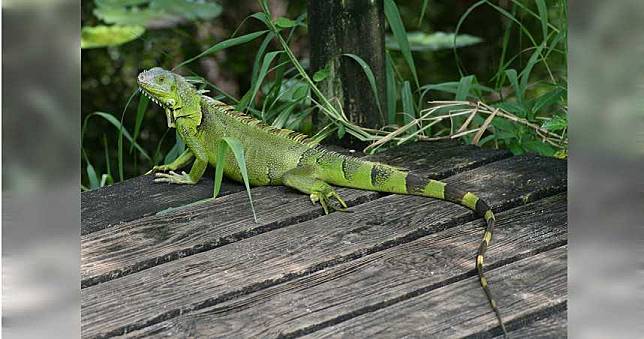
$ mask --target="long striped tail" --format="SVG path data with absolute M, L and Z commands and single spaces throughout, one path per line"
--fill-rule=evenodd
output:
M 331 152 L 321 151 L 322 155 L 317 162 L 321 165 L 323 179 L 327 182 L 341 186 L 384 192 L 415 195 L 436 198 L 460 204 L 476 212 L 485 219 L 487 224 L 476 258 L 476 267 L 480 283 L 489 303 L 497 318 L 505 337 L 507 337 L 507 332 L 499 310 L 490 290 L 483 269 L 484 255 L 491 241 L 495 223 L 495 217 L 488 204 L 474 194 L 437 180 L 428 180 L 413 173 L 403 171 L 391 166 L 350 157 L 340 156 Z
M 486 222 L 486 228 L 476 256 L 476 268 L 480 284 L 492 309 L 496 316 L 505 337 L 507 337 L 507 332 L 500 312 L 490 290 L 487 279 L 484 274 L 483 263 L 484 265 L 484 255 L 492 239 L 493 232 L 495 225 L 495 218 L 491 209 L 488 204 L 474 194 L 463 190 L 450 184 L 435 180 L 426 180 L 412 173 L 406 173 L 405 184 L 406 193 L 416 195 L 436 198 L 456 203 L 469 208 L 484 218 Z

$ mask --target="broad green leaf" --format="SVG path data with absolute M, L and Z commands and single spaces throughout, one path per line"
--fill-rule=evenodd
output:
M 196 60 L 202 57 L 231 47 L 249 42 L 269 32 L 268 30 L 259 31 L 251 33 L 241 36 L 225 40 L 218 43 L 210 47 L 206 50 L 198 55 L 180 63 L 175 69 L 179 68 Z
M 137 0 L 131 1 L 95 0 L 96 6 L 94 13 L 97 17 L 105 22 L 120 25 L 136 25 L 154 27 L 171 27 L 182 21 L 206 20 L 211 19 L 219 15 L 222 11 L 222 6 L 212 1 L 174 0 Z
M 567 128 L 568 124 L 567 117 L 563 115 L 555 115 L 550 119 L 544 122 L 542 126 L 544 128 L 550 131 L 555 132 L 563 130 Z
M 475 36 L 464 34 L 457 35 L 456 37 L 454 33 L 437 32 L 429 34 L 422 32 L 407 32 L 407 38 L 411 51 L 432 51 L 463 47 L 473 45 L 484 41 L 480 38 Z M 395 38 L 391 36 L 386 36 L 386 47 L 389 49 L 400 50 L 400 46 Z
M 244 155 L 244 151 L 243 146 L 239 140 L 231 137 L 224 137 L 217 143 L 217 155 L 215 179 L 214 185 L 213 198 L 217 197 L 220 191 L 223 178 L 224 156 L 227 149 L 229 149 L 233 152 L 241 173 L 248 195 L 254 219 L 257 223 L 257 218 L 252 199 L 247 170 Z
M 288 28 L 293 27 L 297 25 L 297 22 L 285 17 L 280 17 L 275 20 L 275 25 L 280 28 Z
M 113 184 L 113 179 L 110 174 L 103 174 L 101 178 L 100 185 L 100 187 L 106 187 L 104 186 L 109 185 Z
M 88 162 L 86 164 L 86 170 L 88 177 L 90 185 L 89 189 L 95 189 L 100 187 L 98 178 L 95 170 L 93 166 Z
M 323 68 L 318 70 L 313 76 L 313 81 L 317 82 L 321 81 L 325 79 L 329 76 L 330 72 L 330 68 L 329 70 L 330 65 L 328 64 Z
M 523 148 L 528 151 L 537 153 L 541 155 L 548 156 L 553 156 L 556 151 L 557 150 L 548 144 L 541 141 L 535 140 L 534 141 L 530 141 L 524 142 L 522 144 Z
M 384 0 L 384 9 L 385 15 L 392 31 L 395 39 L 400 47 L 400 50 L 413 76 L 416 86 L 420 88 L 413 58 L 407 37 L 406 31 L 402 22 L 396 3 L 392 0 Z
M 86 27 L 88 26 L 81 28 L 81 48 L 84 49 L 96 48 L 121 45 L 122 44 L 133 40 L 139 37 L 145 32 L 145 28 L 142 26 L 102 26 Z
M 538 113 L 542 109 L 549 106 L 554 105 L 560 102 L 563 97 L 566 93 L 565 89 L 558 87 L 554 89 L 537 98 L 534 102 L 532 106 L 532 112 Z

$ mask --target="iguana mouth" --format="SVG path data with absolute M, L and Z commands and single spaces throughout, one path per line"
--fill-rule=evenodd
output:
M 171 109 L 172 111 L 172 108 L 162 102 L 158 100 L 150 93 L 143 88 L 141 87 L 139 87 L 139 91 L 149 99 L 158 105 L 165 109 Z
M 175 127 L 174 108 L 156 99 L 153 95 L 143 88 L 139 86 L 139 91 L 146 97 L 158 105 L 163 108 L 166 114 L 167 122 L 167 124 L 169 128 L 173 128 Z

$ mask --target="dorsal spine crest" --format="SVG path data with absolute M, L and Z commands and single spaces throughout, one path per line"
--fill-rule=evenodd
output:
M 306 145 L 313 146 L 318 144 L 312 140 L 306 135 L 292 130 L 276 128 L 265 123 L 253 117 L 238 111 L 233 107 L 227 104 L 209 97 L 205 96 L 203 97 L 210 99 L 211 102 L 217 109 L 240 122 L 245 124 L 265 131 L 277 136 L 284 138 Z

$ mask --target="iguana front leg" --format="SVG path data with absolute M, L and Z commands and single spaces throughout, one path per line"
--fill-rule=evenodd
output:
M 190 152 L 196 159 L 189 173 L 183 172 L 179 174 L 172 171 L 168 173 L 156 173 L 157 178 L 153 181 L 158 182 L 165 182 L 177 184 L 196 184 L 203 175 L 208 165 L 208 156 L 205 148 L 197 137 L 195 131 L 181 126 L 179 131 L 181 137 L 187 145 Z M 186 153 L 185 152 L 179 158 L 183 157 Z
M 310 195 L 312 203 L 320 203 L 324 210 L 325 214 L 329 214 L 329 206 L 336 210 L 345 210 L 348 208 L 345 202 L 331 186 L 325 182 L 317 178 L 315 174 L 315 169 L 311 166 L 302 166 L 291 170 L 285 173 L 282 179 L 284 185 L 298 190 L 299 191 Z M 330 204 L 331 198 L 335 198 L 342 208 L 338 208 Z
M 182 168 L 189 164 L 190 161 L 194 158 L 194 154 L 187 148 L 179 157 L 175 159 L 172 163 L 164 165 L 159 165 L 155 166 L 146 173 L 145 174 L 147 175 L 153 172 L 162 171 L 174 171 L 178 169 Z

